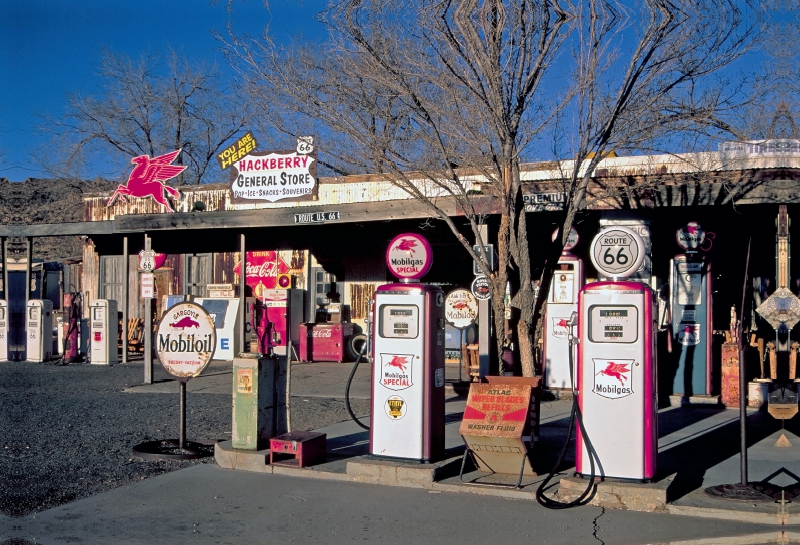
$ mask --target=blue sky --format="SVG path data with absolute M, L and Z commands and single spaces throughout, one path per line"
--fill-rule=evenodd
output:
M 236 33 L 261 34 L 267 24 L 279 40 L 323 38 L 324 28 L 313 18 L 325 5 L 325 0 L 271 0 L 269 12 L 261 0 L 235 0 L 230 13 L 226 1 L 212 2 L 208 0 L 0 0 L 0 157 L 0 176 L 15 181 L 22 181 L 30 177 L 47 177 L 29 161 L 35 154 L 46 153 L 47 135 L 37 134 L 37 112 L 48 112 L 56 116 L 63 113 L 68 92 L 94 93 L 99 90 L 100 80 L 96 75 L 100 52 L 104 47 L 137 60 L 143 53 L 163 54 L 171 47 L 192 60 L 204 60 L 228 68 L 212 32 L 226 33 L 229 20 Z

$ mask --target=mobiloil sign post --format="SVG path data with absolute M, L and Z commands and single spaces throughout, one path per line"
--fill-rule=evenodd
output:
M 657 410 L 655 381 L 653 292 L 645 283 L 621 281 L 639 270 L 644 258 L 644 244 L 641 237 L 631 228 L 619 226 L 606 229 L 595 237 L 590 252 L 592 262 L 600 273 L 612 278 L 612 282 L 599 282 L 586 285 L 579 294 L 578 309 L 578 399 L 585 429 L 594 451 L 589 454 L 580 428 L 577 433 L 576 450 L 576 469 L 579 474 L 587 474 L 590 470 L 589 456 L 594 456 L 597 476 L 642 480 L 652 479 L 655 475 L 657 448 Z
M 179 457 L 184 459 L 198 457 L 199 453 L 188 445 L 186 439 L 186 384 L 190 378 L 199 376 L 213 358 L 216 346 L 216 331 L 213 319 L 203 307 L 192 302 L 181 302 L 168 309 L 161 319 L 157 330 L 156 341 L 157 355 L 161 364 L 167 372 L 180 382 L 180 425 L 179 438 L 176 445 L 174 440 L 145 442 L 133 448 L 137 456 L 147 458 L 170 458 Z M 179 449 L 177 454 L 171 453 L 175 446 Z
M 432 263 L 432 250 L 426 239 L 417 234 L 404 234 L 392 239 L 386 257 L 387 266 L 402 283 L 379 286 L 373 296 L 373 330 L 371 396 L 370 454 L 379 457 L 398 458 L 429 462 L 440 458 L 444 452 L 444 295 L 437 286 L 414 283 L 427 273 Z
M 677 243 L 685 250 L 684 254 L 675 256 L 670 265 L 670 302 L 672 346 L 677 348 L 678 367 L 674 379 L 672 393 L 687 401 L 698 398 L 694 396 L 710 396 L 712 360 L 711 353 L 712 340 L 711 331 L 711 288 L 710 261 L 704 256 L 697 252 L 703 248 L 707 236 L 698 223 L 691 222 L 676 232 Z
M 545 386 L 550 389 L 572 389 L 572 375 L 569 367 L 571 346 L 569 340 L 569 330 L 568 323 L 571 315 L 577 311 L 579 292 L 584 283 L 583 260 L 570 253 L 579 241 L 578 233 L 571 228 L 568 239 L 553 275 L 546 311 L 543 341 L 543 349 L 545 365 Z M 553 240 L 559 231 L 557 230 L 553 234 Z

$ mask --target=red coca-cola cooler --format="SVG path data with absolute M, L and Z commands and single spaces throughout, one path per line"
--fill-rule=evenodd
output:
M 300 325 L 300 336 L 299 343 L 300 349 L 299 356 L 302 361 L 320 361 L 341 362 L 345 360 L 347 352 L 347 344 L 354 333 L 354 323 L 307 323 Z

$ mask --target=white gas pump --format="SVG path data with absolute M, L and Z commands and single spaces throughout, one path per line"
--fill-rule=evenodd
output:
M 644 256 L 644 244 L 638 233 L 628 227 L 611 227 L 597 235 L 592 243 L 591 258 L 598 272 L 613 278 L 613 282 L 599 282 L 586 285 L 580 292 L 578 307 L 578 374 L 577 379 L 578 399 L 585 429 L 591 443 L 591 453 L 579 429 L 576 444 L 576 472 L 585 475 L 591 470 L 589 456 L 594 456 L 596 476 L 641 480 L 649 480 L 655 476 L 657 451 L 656 363 L 654 345 L 656 324 L 653 309 L 654 293 L 645 283 L 620 281 L 639 270 Z
M 543 350 L 545 366 L 544 374 L 545 386 L 549 389 L 572 389 L 572 376 L 570 368 L 570 348 L 568 323 L 571 315 L 578 310 L 578 295 L 584 283 L 583 261 L 569 251 L 576 246 L 579 240 L 578 233 L 572 229 L 567 243 L 554 271 L 546 311 L 543 341 Z M 558 231 L 553 234 L 554 238 Z
M 426 462 L 438 460 L 444 454 L 444 389 L 445 377 L 444 354 L 444 294 L 438 286 L 413 283 L 380 285 L 373 296 L 373 328 L 370 434 L 370 454 L 381 457 L 402 458 Z M 394 274 L 402 279 L 417 279 L 424 275 L 431 265 L 431 247 L 421 236 L 407 234 L 394 238 L 387 253 L 387 263 Z M 409 252 L 413 252 L 413 258 L 407 257 Z
M 7 301 L 3 300 L 0 300 L 0 361 L 4 361 L 9 359 L 8 354 L 8 310 Z
M 116 300 L 96 299 L 90 303 L 90 363 L 95 364 L 112 365 L 118 363 L 118 329 L 117 304 Z
M 26 312 L 26 322 L 27 342 L 26 357 L 27 361 L 42 362 L 47 361 L 52 357 L 53 335 L 53 305 L 51 301 L 47 300 L 34 299 L 28 301 Z

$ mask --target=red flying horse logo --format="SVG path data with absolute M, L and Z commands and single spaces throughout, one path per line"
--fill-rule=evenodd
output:
M 401 241 L 393 248 L 394 250 L 407 251 L 414 255 L 415 251 L 415 248 L 417 244 L 417 241 L 410 239 L 401 239 Z
M 619 381 L 622 386 L 626 386 L 623 380 L 627 381 L 628 379 L 627 375 L 630 371 L 627 364 L 620 364 L 612 362 L 608 362 L 608 366 L 604 369 L 600 370 L 597 374 L 615 378 Z
M 408 362 L 408 358 L 403 356 L 394 356 L 390 361 L 386 363 L 387 366 L 396 367 L 401 371 L 405 373 Z
M 126 185 L 120 185 L 108 201 L 107 206 L 111 206 L 118 195 L 122 202 L 126 202 L 126 196 L 143 198 L 149 196 L 162 205 L 170 212 L 174 211 L 165 196 L 165 192 L 174 199 L 180 198 L 179 191 L 163 183 L 181 173 L 188 167 L 170 165 L 181 151 L 180 149 L 151 159 L 148 155 L 135 156 L 130 162 L 136 165 L 131 172 Z
M 463 301 L 461 301 L 453 304 L 453 308 L 456 310 L 461 310 L 469 307 L 468 303 Z

